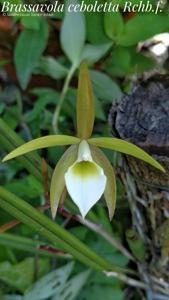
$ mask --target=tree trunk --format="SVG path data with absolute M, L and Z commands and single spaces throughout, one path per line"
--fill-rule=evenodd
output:
M 127 165 L 120 174 L 122 180 L 125 185 L 131 211 L 132 217 L 133 228 L 135 228 L 140 238 L 143 239 L 146 247 L 146 257 L 143 263 L 138 261 L 138 273 L 141 280 L 148 284 L 149 287 L 146 292 L 145 299 L 154 300 L 169 299 L 169 78 L 165 75 L 158 75 L 140 83 L 134 87 L 131 93 L 123 97 L 121 101 L 118 105 L 113 105 L 110 114 L 110 123 L 112 128 L 113 134 L 123 139 L 131 142 L 139 146 L 153 156 L 164 166 L 166 173 L 163 173 L 143 162 L 128 156 L 126 158 Z

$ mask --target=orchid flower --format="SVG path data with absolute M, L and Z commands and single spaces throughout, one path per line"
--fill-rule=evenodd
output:
M 79 145 L 78 150 L 78 154 L 77 159 L 73 165 L 69 167 L 65 175 L 65 182 L 68 192 L 75 203 L 78 207 L 83 217 L 87 214 L 89 210 L 101 197 L 105 189 L 106 185 L 107 178 L 104 173 L 104 171 L 98 164 L 93 161 L 91 154 L 90 148 L 88 144 L 85 140 L 82 140 Z
M 115 210 L 116 200 L 116 183 L 114 169 L 105 155 L 98 147 L 102 147 L 123 153 L 131 155 L 144 161 L 164 172 L 164 168 L 154 159 L 148 154 L 140 148 L 130 143 L 120 139 L 109 137 L 101 137 L 91 138 L 95 116 L 95 101 L 87 67 L 85 63 L 81 64 L 79 75 L 77 101 L 77 137 L 62 135 L 52 135 L 39 138 L 22 145 L 7 155 L 2 161 L 6 161 L 13 158 L 41 148 L 67 145 L 71 145 L 65 152 L 57 164 L 52 175 L 50 191 L 50 199 L 52 215 L 55 218 L 57 210 L 62 198 L 62 195 L 66 187 L 67 191 L 74 202 L 78 207 L 83 218 L 93 206 L 102 196 L 103 194 L 108 208 L 110 220 L 112 218 Z

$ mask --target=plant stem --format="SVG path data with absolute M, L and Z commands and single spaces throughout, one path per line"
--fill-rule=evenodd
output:
M 104 272 L 104 274 L 108 277 L 112 277 L 117 278 L 122 281 L 129 285 L 134 287 L 138 287 L 144 289 L 148 289 L 149 286 L 145 283 L 132 278 L 127 276 L 124 274 L 123 274 L 116 272 Z
M 117 272 L 108 272 L 104 271 L 103 273 L 108 277 L 113 277 L 118 279 L 122 281 L 128 285 L 136 288 L 140 288 L 146 290 L 151 290 L 151 288 L 149 284 L 133 278 L 127 276 L 127 275 Z M 164 293 L 164 295 L 161 295 L 162 297 L 164 296 L 164 298 L 159 298 L 161 297 L 155 298 L 150 298 L 153 299 L 167 299 L 165 300 L 169 299 L 167 298 L 165 298 L 165 295 L 168 297 L 169 293 L 168 289 L 161 287 L 160 287 L 156 284 L 153 285 L 153 290 L 156 291 L 163 293 Z
M 58 125 L 58 121 L 61 109 L 62 109 L 63 103 L 68 90 L 69 85 L 74 73 L 76 69 L 76 66 L 72 65 L 69 71 L 65 80 L 64 84 L 60 97 L 59 102 L 56 107 L 54 113 L 52 123 L 53 130 L 55 134 L 59 132 Z

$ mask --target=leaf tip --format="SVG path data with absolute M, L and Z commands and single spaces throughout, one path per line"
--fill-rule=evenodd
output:
M 113 209 L 112 208 L 112 207 L 108 205 L 108 202 L 107 204 L 108 211 L 109 219 L 110 223 L 111 222 L 114 216 L 115 210 L 115 205 Z M 104 196 L 105 197 L 105 193 Z M 106 200 L 107 199 L 105 199 L 105 200 Z
M 166 171 L 164 167 L 160 164 L 160 170 L 164 173 L 166 173 Z
M 51 207 L 51 211 L 52 219 L 55 220 L 57 211 L 57 208 L 55 207 Z
M 5 162 L 14 158 L 16 156 L 13 155 L 13 151 L 12 151 L 6 155 L 2 160 L 2 162 Z
M 10 159 L 7 154 L 2 160 L 2 162 L 5 162 Z
M 112 213 L 109 212 L 109 217 L 110 223 L 112 221 L 114 214 L 114 212 Z
M 166 171 L 164 167 L 156 160 L 154 161 L 157 163 L 152 165 L 157 168 L 159 170 L 164 173 L 166 173 Z

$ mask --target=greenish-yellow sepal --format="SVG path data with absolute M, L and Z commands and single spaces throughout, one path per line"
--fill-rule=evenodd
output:
M 58 206 L 61 199 L 61 197 L 65 187 L 65 179 L 64 177 L 66 172 L 70 166 L 74 163 L 77 158 L 77 150 L 78 146 L 77 145 L 73 145 L 67 149 L 58 162 L 54 170 L 52 177 L 50 189 L 50 202 L 52 215 L 53 219 L 55 218 L 57 211 Z
M 88 140 L 88 143 L 96 146 L 105 148 L 109 149 L 133 156 L 144 161 L 148 163 L 154 167 L 162 171 L 163 172 L 165 172 L 165 170 L 160 163 L 156 161 L 156 160 L 143 150 L 137 146 L 133 144 L 128 142 L 121 139 L 115 138 L 104 137 L 102 138 L 92 138 Z
M 99 166 L 103 168 L 105 175 L 107 178 L 106 189 L 105 187 L 104 195 L 108 209 L 109 213 L 109 217 L 111 221 L 112 220 L 114 213 L 116 205 L 116 179 L 113 167 L 112 166 L 109 161 L 105 155 L 100 149 L 96 147 L 91 145 L 90 147 L 93 159 Z
M 44 148 L 58 146 L 67 145 L 76 144 L 80 142 L 80 139 L 77 138 L 72 136 L 62 135 L 49 135 L 51 136 L 47 136 L 35 139 L 22 145 L 11 152 L 6 156 L 4 157 L 3 162 L 32 151 Z
M 95 102 L 93 93 L 92 86 L 87 66 L 85 63 L 82 63 L 80 67 L 79 78 L 78 84 L 77 105 L 77 133 L 78 137 L 82 139 L 86 139 L 90 137 L 92 133 L 93 129 L 94 122 L 95 116 Z

